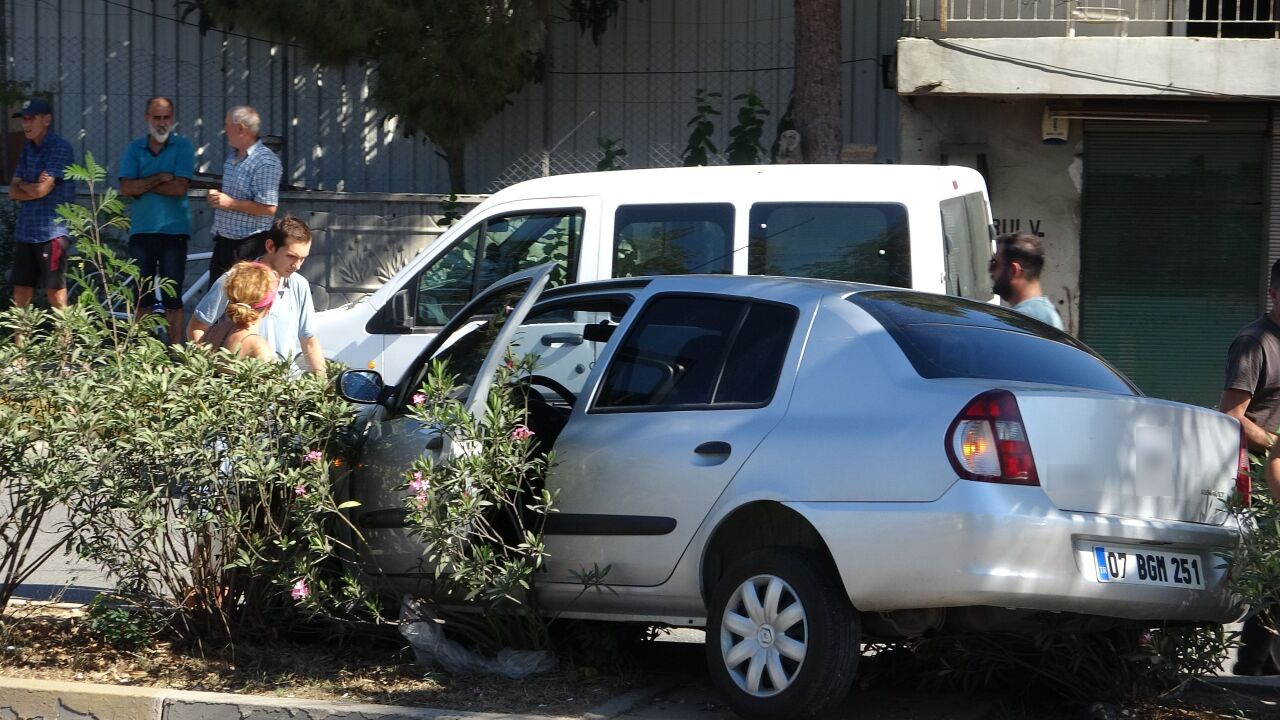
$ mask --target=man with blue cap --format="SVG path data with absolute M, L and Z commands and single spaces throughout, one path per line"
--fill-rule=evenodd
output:
M 68 142 L 50 130 L 53 112 L 49 100 L 32 96 L 12 117 L 21 118 L 25 142 L 10 184 L 10 197 L 19 204 L 15 230 L 15 243 L 12 262 L 13 301 L 16 306 L 25 307 L 32 301 L 36 286 L 45 288 L 50 306 L 57 308 L 67 306 L 66 261 L 71 242 L 65 225 L 58 217 L 56 209 L 61 204 L 75 202 L 74 184 L 65 178 L 65 169 L 73 162 L 73 150 Z

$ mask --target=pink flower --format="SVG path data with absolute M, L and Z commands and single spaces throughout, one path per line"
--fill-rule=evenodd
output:
M 413 479 L 409 484 L 409 489 L 420 496 L 422 496 L 429 488 L 429 480 L 425 479 L 420 471 L 415 471 L 413 474 Z
M 520 441 L 530 439 L 534 434 L 534 432 L 525 426 L 521 425 L 515 427 L 510 434 L 512 440 Z
M 420 405 L 425 403 L 426 398 L 425 394 L 421 393 L 415 393 L 412 397 L 412 403 L 416 405 Z
M 303 461 L 306 463 L 314 463 L 322 459 L 323 455 L 319 450 L 311 450 L 304 456 Z
M 304 599 L 309 596 L 310 592 L 305 578 L 300 578 L 292 585 L 291 594 L 292 598 L 296 601 Z
M 308 491 L 304 484 L 298 484 L 294 489 L 297 497 L 305 497 L 308 493 Z

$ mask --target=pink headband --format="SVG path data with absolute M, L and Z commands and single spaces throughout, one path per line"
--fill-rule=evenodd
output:
M 263 309 L 268 308 L 273 304 L 277 291 L 277 287 L 273 284 L 266 292 L 260 301 L 252 306 L 253 309 Z M 258 262 L 251 262 L 251 266 L 261 267 L 270 270 L 265 264 Z

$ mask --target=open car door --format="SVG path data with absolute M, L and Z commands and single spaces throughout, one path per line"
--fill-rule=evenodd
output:
M 404 385 L 383 390 L 387 411 L 383 417 L 371 420 L 362 458 L 353 473 L 351 497 L 360 503 L 352 519 L 367 541 L 360 548 L 361 571 L 369 575 L 414 576 L 426 573 L 422 567 L 423 545 L 406 527 L 407 482 L 414 461 L 425 456 L 438 463 L 466 449 L 455 447 L 435 428 L 405 414 L 435 359 L 446 359 L 458 382 L 464 405 L 475 415 L 481 414 L 496 371 L 524 320 L 546 286 L 556 264 L 546 263 L 500 279 L 461 309 L 410 367 Z

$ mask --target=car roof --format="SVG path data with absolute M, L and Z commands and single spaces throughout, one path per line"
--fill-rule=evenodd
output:
M 829 295 L 840 296 L 871 290 L 885 290 L 916 293 L 920 291 L 861 283 L 821 279 L 752 275 L 706 274 L 690 274 L 608 279 L 583 282 L 560 286 L 546 291 L 541 295 L 545 300 L 578 294 L 649 288 L 657 292 L 703 292 L 780 300 Z
M 855 198 L 862 201 L 902 201 L 904 197 L 952 195 L 980 191 L 984 186 L 981 176 L 974 170 L 961 166 L 873 164 L 790 164 L 785 165 L 717 166 L 641 169 L 557 175 L 525 181 L 496 192 L 483 205 L 490 206 L 521 199 L 585 196 L 606 196 L 624 198 L 630 202 L 647 202 L 657 197 L 678 198 L 683 202 L 729 201 L 740 199 L 759 201 L 771 198 L 789 201 L 806 198 L 816 201 Z

